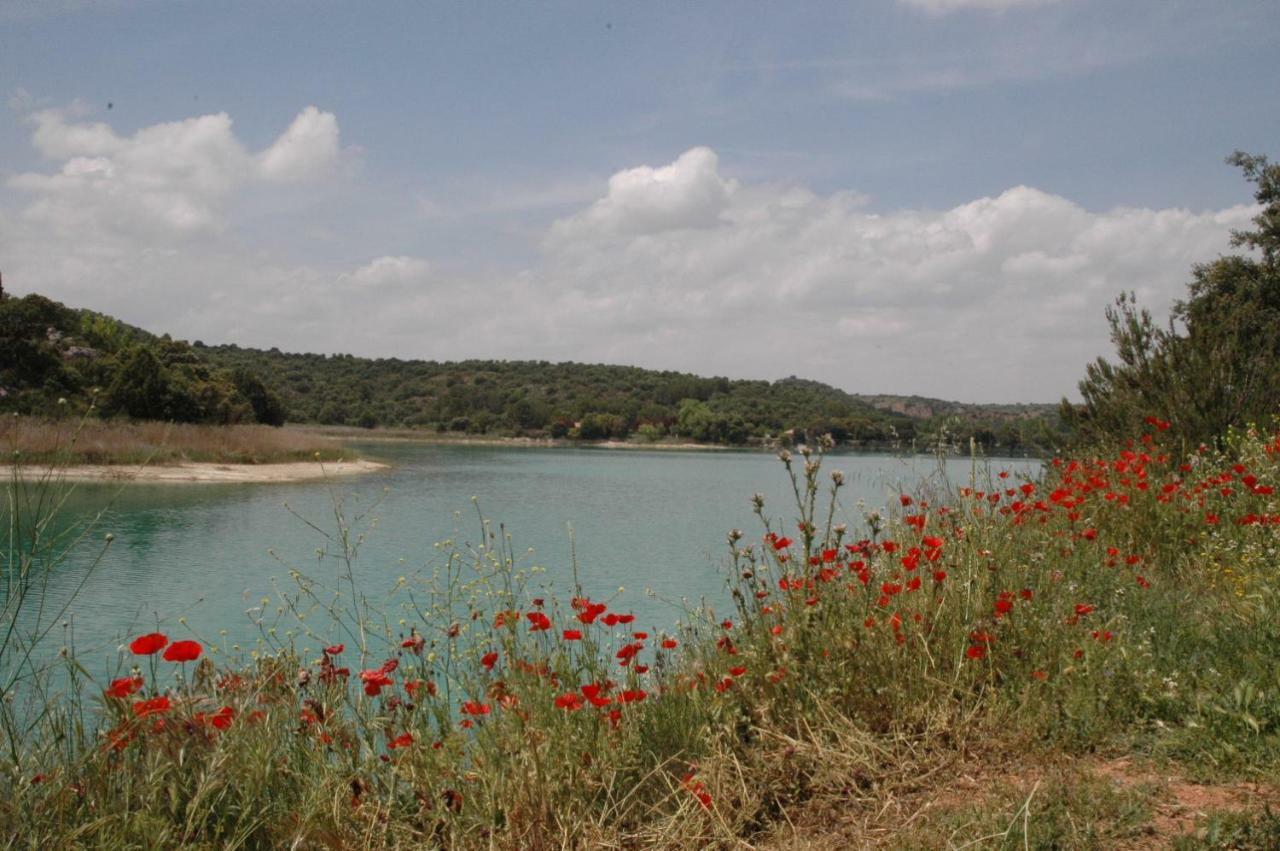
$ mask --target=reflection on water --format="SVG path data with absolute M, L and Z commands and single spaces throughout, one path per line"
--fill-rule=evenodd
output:
M 90 669 L 109 670 L 119 658 L 117 646 L 126 634 L 158 627 L 186 636 L 180 617 L 200 636 L 225 644 L 251 641 L 258 635 L 245 612 L 271 592 L 273 578 L 288 583 L 288 564 L 331 583 L 337 565 L 316 560 L 325 538 L 297 517 L 333 531 L 334 499 L 341 498 L 348 516 L 367 511 L 374 527 L 359 554 L 357 575 L 362 592 L 383 599 L 400 577 L 428 570 L 438 557 L 433 543 L 448 538 L 464 544 L 480 538 L 476 506 L 511 533 L 517 555 L 532 547 L 552 592 L 567 596 L 572 584 L 570 527 L 583 589 L 592 597 L 620 597 L 616 605 L 633 608 L 641 622 L 658 627 L 673 625 L 680 612 L 671 602 L 682 597 L 726 605 L 720 572 L 726 531 L 737 526 L 753 537 L 758 529 L 748 501 L 757 490 L 766 495 L 766 511 L 790 528 L 795 516 L 789 484 L 780 463 L 770 454 L 742 452 L 676 452 L 378 444 L 362 448 L 366 453 L 392 462 L 390 470 L 328 484 L 81 485 L 67 505 L 67 518 L 85 518 L 109 506 L 94 540 L 81 547 L 54 579 L 51 595 L 64 598 L 82 579 L 106 531 L 116 539 L 70 609 L 79 653 Z M 839 518 L 860 529 L 863 511 L 896 506 L 898 492 L 968 482 L 973 467 L 967 458 L 940 465 L 932 458 L 848 454 L 828 457 L 826 467 L 847 473 Z M 1034 473 L 1038 461 L 992 461 L 992 468 Z

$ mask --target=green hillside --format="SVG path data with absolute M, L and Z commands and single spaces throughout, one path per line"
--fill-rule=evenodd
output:
M 1035 451 L 1055 442 L 1058 416 L 1051 406 L 977 406 L 901 397 L 860 397 L 818 382 L 792 377 L 776 381 L 738 380 L 624 366 L 536 361 L 480 361 L 442 362 L 294 353 L 179 341 L 156 335 L 101 314 L 70 308 L 37 295 L 0 300 L 0 410 L 40 415 L 62 409 L 85 410 L 94 398 L 100 415 L 203 423 L 288 422 L 365 427 L 407 427 L 442 433 L 603 440 L 677 440 L 729 445 L 759 444 L 767 440 L 802 441 L 830 432 L 840 444 L 856 447 L 931 447 L 943 442 L 966 448 L 971 437 L 989 451 Z

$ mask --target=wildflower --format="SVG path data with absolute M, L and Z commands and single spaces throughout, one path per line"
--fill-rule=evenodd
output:
M 677 639 L 668 638 L 661 641 L 661 646 L 665 649 L 675 649 L 678 645 Z
M 602 695 L 601 692 L 605 690 L 603 685 L 591 683 L 581 687 L 581 692 L 591 704 L 597 708 L 608 705 L 612 702 L 611 698 Z
M 577 711 L 583 707 L 582 699 L 577 692 L 567 692 L 555 698 L 554 704 L 558 708 L 568 711 Z
M 986 647 L 979 645 L 972 645 L 967 649 L 966 654 L 968 658 L 975 660 L 980 660 L 985 658 L 987 652 Z
M 389 742 L 387 746 L 389 750 L 392 749 L 409 747 L 414 741 L 413 735 L 406 731 Z
M 131 652 L 137 655 L 151 655 L 163 649 L 169 642 L 168 637 L 161 633 L 156 632 L 141 636 L 133 640 L 129 645 Z
M 1145 577 L 1141 575 L 1136 575 L 1136 581 L 1139 586 L 1144 589 L 1150 588 L 1150 583 Z
M 563 631 L 563 639 L 566 641 L 579 641 L 583 639 L 583 634 L 580 630 L 574 629 L 567 629 Z
M 394 681 L 379 669 L 361 671 L 361 678 L 364 683 L 364 691 L 368 696 L 375 697 L 380 694 L 382 688 L 393 685 Z
M 416 653 L 421 653 L 425 645 L 425 637 L 414 632 L 410 636 L 402 641 L 401 647 L 405 649 L 409 649 Z
M 1074 611 L 1077 616 L 1084 616 L 1089 614 L 1095 610 L 1093 605 L 1081 603 L 1082 604 L 1076 604 Z
M 122 678 L 114 679 L 104 693 L 108 697 L 122 699 L 130 696 L 142 688 L 145 680 L 140 676 Z
M 747 672 L 747 668 L 743 666 L 736 666 L 729 669 L 730 675 L 736 678 L 741 676 Z
M 492 651 L 482 656 L 481 663 L 486 670 L 492 671 L 499 657 L 498 651 Z
M 133 712 L 136 717 L 143 718 L 153 715 L 166 713 L 172 708 L 172 704 L 168 696 L 161 696 L 146 700 L 138 701 L 133 704 Z
M 543 613 L 539 611 L 527 612 L 526 617 L 530 622 L 530 631 L 545 631 L 550 629 L 551 625 L 550 619 Z
M 478 701 L 465 701 L 462 706 L 461 711 L 466 714 L 474 716 L 482 716 L 490 714 L 491 708 L 489 705 Z
M 345 649 L 345 645 L 340 643 L 324 648 L 324 654 L 330 656 L 336 656 L 341 654 Z
M 196 660 L 202 654 L 202 647 L 198 642 L 190 640 L 182 640 L 170 644 L 163 653 L 163 657 L 166 661 L 183 663 Z

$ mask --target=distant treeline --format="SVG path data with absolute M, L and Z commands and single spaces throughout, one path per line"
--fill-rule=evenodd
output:
M 290 420 L 366 427 L 403 426 L 477 435 L 514 435 L 592 440 L 615 439 L 674 439 L 740 446 L 765 440 L 806 440 L 828 432 L 840 443 L 854 446 L 920 445 L 945 439 L 967 446 L 970 436 L 987 449 L 1037 450 L 1056 440 L 1056 413 L 1049 406 L 1015 414 L 972 406 L 961 414 L 950 408 L 945 416 L 922 417 L 886 410 L 829 385 L 792 377 L 777 381 L 737 380 L 623 366 L 535 361 L 482 361 L 440 362 L 284 353 L 228 346 L 196 348 L 214 364 L 260 375 L 284 401 Z
M 440 362 L 307 354 L 183 342 L 155 335 L 95 312 L 68 308 L 37 295 L 0 300 L 0 410 L 49 415 L 61 406 L 83 411 L 95 397 L 100 415 L 199 423 L 288 422 L 364 427 L 409 427 L 444 433 L 593 440 L 677 440 L 732 445 L 811 440 L 824 433 L 849 446 L 922 448 L 948 444 L 967 448 L 971 439 L 988 451 L 1039 451 L 1053 446 L 1059 437 L 1057 412 L 1050 406 L 970 406 L 909 397 L 859 397 L 822 383 L 792 377 L 776 381 L 736 380 L 622 366 L 534 361 L 482 361 Z

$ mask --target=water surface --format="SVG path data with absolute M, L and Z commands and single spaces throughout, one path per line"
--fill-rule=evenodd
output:
M 116 538 L 71 607 L 78 656 L 92 669 L 110 669 L 120 658 L 118 644 L 128 635 L 158 627 L 178 637 L 193 630 L 206 640 L 247 648 L 259 634 L 246 612 L 272 592 L 272 579 L 289 586 L 289 566 L 331 582 L 338 573 L 332 560 L 316 560 L 325 537 L 298 517 L 332 532 L 335 497 L 350 516 L 366 512 L 373 524 L 357 560 L 360 591 L 382 598 L 401 578 L 439 564 L 438 540 L 476 543 L 481 535 L 477 509 L 510 532 L 517 555 L 534 548 L 526 563 L 540 565 L 551 591 L 566 599 L 571 590 L 573 552 L 585 593 L 633 610 L 647 627 L 671 627 L 681 615 L 680 598 L 728 609 L 722 574 L 726 533 L 736 526 L 754 540 L 761 530 L 749 503 L 755 491 L 766 495 L 766 512 L 793 530 L 796 515 L 788 479 L 776 456 L 755 452 L 700 452 L 456 446 L 382 443 L 361 447 L 366 454 L 392 463 L 390 470 L 329 483 L 79 486 L 69 510 L 82 517 L 109 504 L 100 531 Z M 830 455 L 825 466 L 847 474 L 837 517 L 860 530 L 864 511 L 897 508 L 899 493 L 967 483 L 975 467 L 970 461 L 863 454 Z M 97 548 L 89 545 L 76 554 L 58 578 L 55 594 L 64 594 L 81 579 Z M 1034 475 L 1038 461 L 995 459 L 990 467 Z

